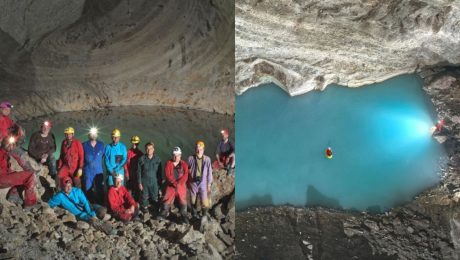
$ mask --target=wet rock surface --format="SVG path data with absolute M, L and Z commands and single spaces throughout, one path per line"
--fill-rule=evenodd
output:
M 275 207 L 253 208 L 237 213 L 236 232 L 237 259 L 460 259 L 460 126 L 460 69 L 456 68 L 427 69 L 421 74 L 425 82 L 424 88 L 433 101 L 439 117 L 445 119 L 446 125 L 444 130 L 436 136 L 442 137 L 448 156 L 447 166 L 441 170 L 443 178 L 438 185 L 420 194 L 409 203 L 381 214 L 370 214 L 363 212 L 342 211 L 323 208 L 298 208 L 286 206 Z
M 234 184 L 232 176 L 228 178 L 225 171 L 215 172 L 216 181 L 220 179 L 227 179 L 224 190 L 222 186 L 213 188 L 214 207 L 206 221 L 194 219 L 187 225 L 177 223 L 179 213 L 177 208 L 173 209 L 170 215 L 166 221 L 156 220 L 153 212 L 141 216 L 139 220 L 125 224 L 112 218 L 104 220 L 102 225 L 109 226 L 112 230 L 112 234 L 108 235 L 88 223 L 76 219 L 72 214 L 60 208 L 51 209 L 46 202 L 39 202 L 39 206 L 31 210 L 26 210 L 19 206 L 7 203 L 0 205 L 0 259 L 12 258 L 53 259 L 185 259 L 231 259 L 234 255 L 235 220 L 234 193 Z M 219 215 L 214 214 L 219 207 Z M 219 192 L 230 192 L 223 195 Z

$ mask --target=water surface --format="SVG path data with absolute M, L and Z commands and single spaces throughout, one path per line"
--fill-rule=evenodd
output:
M 53 123 L 52 131 L 55 135 L 58 147 L 55 155 L 58 159 L 60 146 L 64 136 L 63 130 L 69 126 L 75 127 L 75 136 L 82 142 L 88 140 L 87 135 L 90 127 L 95 126 L 99 127 L 99 137 L 106 144 L 111 142 L 111 131 L 115 128 L 119 128 L 122 134 L 121 140 L 129 149 L 131 136 L 138 135 L 141 139 L 141 150 L 144 150 L 144 144 L 148 141 L 153 141 L 158 155 L 165 161 L 171 157 L 171 151 L 174 146 L 181 146 L 183 153 L 182 159 L 185 159 L 194 152 L 194 145 L 197 140 L 203 140 L 206 145 L 206 154 L 214 160 L 216 147 L 220 137 L 220 130 L 224 127 L 229 128 L 233 134 L 233 119 L 229 116 L 201 111 L 160 107 L 142 106 L 132 106 L 128 107 L 116 107 L 105 110 L 58 113 L 49 117 L 42 117 L 19 123 L 27 130 L 27 139 L 24 147 L 28 146 L 28 139 L 33 132 L 38 130 L 41 123 L 45 118 L 49 118 Z
M 421 88 L 422 81 L 416 76 L 406 75 L 391 79 L 381 83 L 359 88 L 348 88 L 337 86 L 328 86 L 324 92 L 312 92 L 299 96 L 291 97 L 275 85 L 267 85 L 252 89 L 236 98 L 237 184 L 236 195 L 238 210 L 253 205 L 289 204 L 298 205 L 319 205 L 338 208 L 365 210 L 385 210 L 408 200 L 421 191 L 438 182 L 439 159 L 443 154 L 443 149 L 430 135 L 429 129 L 437 119 L 432 104 Z M 327 159 L 324 152 L 329 145 L 333 150 L 333 159 Z

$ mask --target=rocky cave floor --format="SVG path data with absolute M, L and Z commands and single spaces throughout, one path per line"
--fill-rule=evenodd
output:
M 381 214 L 372 214 L 315 207 L 298 208 L 289 206 L 267 207 L 254 207 L 237 213 L 235 242 L 237 259 L 460 259 L 460 177 L 459 173 L 460 157 L 460 68 L 443 68 L 426 70 L 420 74 L 424 80 L 424 88 L 433 101 L 439 117 L 445 119 L 446 129 L 436 137 L 445 146 L 448 156 L 447 166 L 442 170 L 443 180 L 436 186 L 416 196 L 413 201 Z
M 76 220 L 74 216 L 63 209 L 59 208 L 51 209 L 45 201 L 39 202 L 39 207 L 31 210 L 25 210 L 21 207 L 3 201 L 0 205 L 0 259 L 128 259 L 228 259 L 234 257 L 234 227 L 235 219 L 234 186 L 234 177 L 221 170 L 214 174 L 214 183 L 212 191 L 212 197 L 216 202 L 210 212 L 211 216 L 208 221 L 203 223 L 199 220 L 194 220 L 187 224 L 179 224 L 177 208 L 173 210 L 166 221 L 158 221 L 148 213 L 141 215 L 140 220 L 125 224 L 112 218 L 104 222 L 106 226 L 111 226 L 114 230 L 110 236 L 85 222 Z M 43 194 L 42 198 L 46 197 L 43 186 L 38 186 L 38 193 Z

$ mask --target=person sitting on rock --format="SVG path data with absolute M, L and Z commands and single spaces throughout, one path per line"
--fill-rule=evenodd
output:
M 60 157 L 58 161 L 58 175 L 57 173 L 59 183 L 61 183 L 63 178 L 68 177 L 72 178 L 73 182 L 76 187 L 81 187 L 81 182 L 80 178 L 82 175 L 84 163 L 84 156 L 83 147 L 80 141 L 74 138 L 75 129 L 71 127 L 69 127 L 64 130 L 65 138 L 62 142 L 61 146 Z
M 45 120 L 41 125 L 40 130 L 32 134 L 29 143 L 28 150 L 28 154 L 39 163 L 48 166 L 49 174 L 52 178 L 56 178 L 56 160 L 54 156 L 54 152 L 56 151 L 56 144 L 54 134 L 51 133 L 52 124 L 49 120 Z
M 198 217 L 197 211 L 196 206 L 197 208 L 196 202 L 197 194 L 200 194 L 201 205 L 202 213 L 203 217 L 207 216 L 207 213 L 210 207 L 210 202 L 208 196 L 211 191 L 211 187 L 213 180 L 211 160 L 208 156 L 204 155 L 205 145 L 203 141 L 198 141 L 196 144 L 196 154 L 192 156 L 189 156 L 188 161 L 189 169 L 190 173 L 188 185 L 190 191 L 191 199 L 192 216 L 196 218 Z
M 140 191 L 138 188 L 139 186 L 137 174 L 138 160 L 143 156 L 143 152 L 139 148 L 140 138 L 137 136 L 132 136 L 131 141 L 132 146 L 128 151 L 127 156 L 127 160 L 125 166 L 125 177 L 127 180 L 125 185 L 128 189 L 132 191 L 136 198 L 140 198 Z
M 104 200 L 104 188 L 103 165 L 103 159 L 105 146 L 103 142 L 98 139 L 98 130 L 95 128 L 91 128 L 88 134 L 88 140 L 82 144 L 84 152 L 84 166 L 83 170 L 84 174 L 83 176 L 84 182 L 84 190 L 87 197 L 90 201 L 100 204 L 103 204 Z
M 107 182 L 108 186 L 114 186 L 114 175 L 124 175 L 124 166 L 127 160 L 127 153 L 126 146 L 120 142 L 121 133 L 119 129 L 114 129 L 112 132 L 112 139 L 113 143 L 107 145 L 105 149 L 105 163 L 108 174 Z M 124 182 L 121 184 L 124 185 Z
M 226 169 L 228 173 L 229 172 L 235 168 L 235 150 L 233 142 L 229 140 L 229 132 L 227 129 L 223 129 L 221 132 L 222 140 L 218 143 L 216 153 L 216 160 L 213 164 L 213 169 L 215 170 Z
M 160 157 L 154 153 L 154 145 L 152 142 L 148 142 L 145 146 L 145 154 L 138 161 L 137 172 L 137 176 L 138 188 L 142 193 L 141 199 L 142 211 L 147 213 L 149 204 L 153 208 L 153 212 L 157 211 L 158 203 L 159 191 L 159 187 L 161 187 L 162 177 L 162 165 Z
M 431 134 L 433 135 L 440 134 L 443 128 L 445 123 L 444 119 L 439 119 L 441 120 L 438 120 L 437 124 L 431 128 Z
M 115 174 L 115 185 L 110 188 L 108 192 L 108 197 L 109 207 L 114 217 L 124 222 L 127 222 L 134 219 L 138 216 L 139 210 L 139 205 L 135 201 L 131 195 L 126 188 L 127 187 L 122 186 L 123 178 L 124 176 L 120 174 Z
M 76 218 L 81 220 L 90 222 L 96 220 L 98 216 L 101 220 L 104 216 L 106 210 L 103 206 L 95 205 L 93 207 L 97 209 L 97 213 L 92 209 L 86 197 L 81 189 L 77 187 L 73 187 L 72 180 L 69 176 L 65 176 L 60 179 L 61 191 L 55 194 L 48 202 L 49 206 L 52 208 L 59 206 L 67 210 L 71 213 L 76 216 Z
M 179 199 L 180 211 L 182 218 L 183 223 L 189 224 L 187 213 L 187 202 L 186 198 L 187 190 L 186 184 L 188 179 L 189 174 L 188 167 L 187 163 L 180 158 L 182 153 L 180 147 L 174 147 L 172 155 L 172 159 L 168 160 L 165 167 L 165 172 L 166 186 L 165 193 L 163 199 L 163 209 L 159 216 L 159 220 L 164 220 L 169 212 L 169 210 L 173 204 L 176 197 Z
M 0 153 L 0 188 L 11 188 L 8 195 L 8 200 L 14 203 L 21 203 L 22 201 L 19 196 L 17 188 L 23 188 L 25 192 L 24 193 L 23 207 L 30 208 L 37 204 L 37 197 L 35 191 L 35 186 L 36 182 L 34 173 L 25 170 L 21 171 L 15 171 L 11 169 L 10 156 L 14 158 L 23 169 L 26 169 L 24 161 L 22 161 L 20 157 L 15 154 L 9 153 L 15 148 L 16 142 L 15 137 L 11 136 L 3 138 L 1 142 Z

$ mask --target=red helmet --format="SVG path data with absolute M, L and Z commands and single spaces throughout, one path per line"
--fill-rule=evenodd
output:
M 227 129 L 222 129 L 221 132 L 221 134 L 224 134 L 228 136 L 229 134 L 229 130 Z
M 62 188 L 65 187 L 65 186 L 68 182 L 72 182 L 72 179 L 69 177 L 67 176 L 61 179 L 61 183 L 60 184 Z

